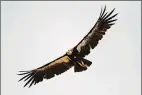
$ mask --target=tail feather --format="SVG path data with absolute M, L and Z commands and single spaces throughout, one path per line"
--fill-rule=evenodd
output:
M 82 59 L 85 65 L 87 65 L 88 68 L 92 63 L 92 62 L 86 59 Z
M 74 67 L 74 72 L 81 72 L 87 70 L 87 66 L 88 68 L 92 63 L 92 62 L 86 59 L 82 59 L 78 61 L 77 61 Z

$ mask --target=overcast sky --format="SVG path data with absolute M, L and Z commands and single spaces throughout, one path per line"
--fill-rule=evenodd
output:
M 65 1 L 53 1 L 55 2 L 47 1 L 2 1 L 1 4 L 1 78 L 1 94 L 4 95 L 140 95 L 141 87 L 141 39 L 141 6 L 140 1 L 115 2 L 109 1 Z M 94 63 L 89 67 L 87 71 L 79 73 L 74 73 L 73 68 L 66 72 L 49 80 L 45 80 L 42 82 L 30 88 L 23 88 L 24 82 L 17 82 L 22 76 L 16 75 L 19 70 L 29 70 L 34 69 L 47 63 L 61 56 L 69 49 L 75 46 L 89 31 L 95 23 L 99 16 L 101 8 L 105 5 L 107 6 L 107 11 L 110 11 L 114 8 L 116 8 L 115 13 L 119 13 L 118 17 L 117 15 L 118 20 L 114 26 L 110 29 L 108 31 L 97 47 L 86 57 L 86 58 Z

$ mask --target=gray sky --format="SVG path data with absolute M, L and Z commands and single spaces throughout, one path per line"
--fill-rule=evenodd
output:
M 55 2 L 47 1 L 2 1 L 1 4 L 1 61 L 1 87 L 2 95 L 65 95 L 140 95 L 141 87 L 141 45 L 141 6 L 140 1 L 127 1 L 123 2 L 101 1 L 102 2 L 96 1 L 53 1 Z M 86 58 L 94 63 L 88 69 L 87 71 L 79 73 L 74 73 L 73 68 L 59 76 L 52 78 L 54 79 L 46 80 L 30 88 L 23 88 L 24 82 L 16 82 L 22 77 L 16 75 L 19 70 L 29 70 L 34 69 L 47 63 L 59 57 L 65 53 L 69 49 L 75 46 L 89 31 L 95 23 L 98 18 L 101 8 L 105 5 L 107 5 L 107 11 L 110 11 L 114 8 L 116 8 L 115 13 L 119 13 L 118 17 L 117 15 L 118 20 L 114 26 L 110 29 L 108 31 L 97 47 L 93 50 L 89 56 Z

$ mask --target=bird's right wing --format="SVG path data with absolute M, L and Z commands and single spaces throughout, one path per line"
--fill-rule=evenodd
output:
M 23 73 L 17 75 L 26 75 L 19 80 L 20 81 L 24 79 L 24 81 L 28 81 L 27 82 L 24 86 L 24 87 L 28 84 L 30 84 L 29 87 L 33 85 L 31 84 L 35 84 L 40 82 L 43 81 L 43 78 L 48 79 L 52 78 L 56 75 L 58 75 L 66 71 L 71 68 L 74 64 L 73 65 L 72 60 L 67 56 L 65 55 L 61 57 L 43 66 L 33 70 L 27 71 L 19 71 Z
M 105 34 L 108 29 L 113 25 L 114 25 L 114 22 L 118 19 L 112 19 L 118 14 L 115 14 L 111 16 L 111 15 L 114 11 L 116 9 L 113 9 L 110 13 L 106 12 L 105 14 L 106 9 L 106 5 L 105 8 L 102 10 L 101 11 L 100 15 L 96 23 L 90 31 L 77 45 L 78 46 L 75 46 L 76 51 L 77 49 L 78 54 L 80 57 L 84 57 L 89 54 L 91 49 L 95 49 L 93 48 L 98 45 L 99 40 L 101 40 Z

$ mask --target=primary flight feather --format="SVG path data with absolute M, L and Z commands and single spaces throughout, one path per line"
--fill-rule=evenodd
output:
M 100 14 L 100 15 L 97 21 L 93 27 L 85 37 L 73 48 L 69 50 L 62 56 L 54 60 L 53 61 L 46 64 L 45 65 L 33 70 L 25 71 L 18 71 L 22 73 L 18 74 L 19 75 L 24 75 L 19 81 L 23 80 L 26 81 L 26 85 L 25 83 L 24 87 L 28 85 L 28 83 L 30 88 L 34 83 L 34 85 L 38 83 L 43 81 L 43 79 L 48 79 L 52 78 L 56 75 L 58 75 L 66 71 L 72 67 L 74 67 L 74 72 L 79 72 L 87 70 L 87 66 L 88 68 L 92 63 L 92 62 L 84 58 L 85 56 L 89 54 L 91 49 L 94 49 L 97 45 L 100 39 L 101 40 L 105 34 L 107 30 L 108 29 L 112 26 L 117 19 L 114 19 L 114 18 L 117 14 L 112 15 L 115 9 L 113 9 L 110 13 L 106 12 L 106 5 L 103 10 L 102 8 Z

